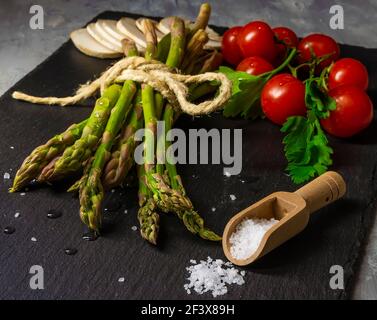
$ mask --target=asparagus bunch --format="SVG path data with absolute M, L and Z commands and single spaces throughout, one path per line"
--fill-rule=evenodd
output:
M 26 159 L 17 173 L 11 192 L 19 190 L 34 179 L 41 182 L 52 182 L 83 170 L 83 176 L 69 190 L 80 190 L 80 216 L 82 221 L 92 229 L 98 232 L 101 226 L 101 207 L 104 197 L 104 190 L 122 185 L 134 163 L 133 155 L 137 144 L 134 138 L 136 131 L 144 126 L 147 130 L 144 140 L 144 165 L 137 165 L 139 185 L 139 206 L 138 217 L 142 237 L 151 243 L 156 244 L 159 230 L 159 211 L 175 213 L 181 220 L 189 231 L 206 239 L 218 241 L 220 237 L 205 227 L 202 217 L 195 211 L 192 203 L 187 195 L 176 167 L 166 153 L 170 143 L 165 136 L 158 138 L 164 140 L 163 148 L 157 143 L 156 128 L 157 121 L 161 118 L 165 121 L 166 130 L 169 131 L 180 114 L 170 104 L 166 104 L 161 94 L 148 85 L 138 85 L 131 81 L 125 81 L 122 86 L 115 84 L 108 87 L 97 101 L 89 118 L 78 124 L 73 125 L 64 132 L 54 137 L 45 144 L 35 149 Z M 209 52 L 203 49 L 208 39 L 205 29 L 208 22 L 210 11 L 209 5 L 203 4 L 195 24 L 191 30 L 186 30 L 183 20 L 178 18 L 173 19 L 170 33 L 157 43 L 154 24 L 146 19 L 144 23 L 144 30 L 147 42 L 145 58 L 159 60 L 178 72 L 189 74 L 215 70 L 221 61 L 221 55 L 215 51 Z M 191 101 L 216 90 L 211 83 L 190 86 Z M 122 43 L 126 57 L 139 55 L 133 41 L 124 40 Z M 155 159 L 166 156 L 168 162 L 155 164 Z

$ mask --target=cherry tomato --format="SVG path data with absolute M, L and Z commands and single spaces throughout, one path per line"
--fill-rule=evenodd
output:
M 224 34 L 222 40 L 222 53 L 225 60 L 229 63 L 233 65 L 237 65 L 243 58 L 242 54 L 238 45 L 237 39 L 239 34 L 243 27 L 237 26 L 227 30 Z
M 277 54 L 274 38 L 274 34 L 269 25 L 261 21 L 255 21 L 249 23 L 244 26 L 239 34 L 238 39 L 238 43 L 244 58 L 254 56 L 258 56 L 266 60 L 272 64 Z
M 338 59 L 340 54 L 340 50 L 338 45 L 334 39 L 326 35 L 320 34 L 312 34 L 307 36 L 300 41 L 298 45 L 299 55 L 299 62 L 303 63 L 311 60 L 312 54 L 313 52 L 316 57 L 322 57 L 326 55 L 330 55 L 328 58 L 321 62 L 319 66 L 318 71 L 320 71 L 324 68 L 328 66 L 334 61 Z
M 270 71 L 274 69 L 272 65 L 270 63 L 263 59 L 259 57 L 255 56 L 251 57 L 248 57 L 241 61 L 236 70 L 239 71 L 243 71 L 249 73 L 247 74 L 256 75 L 262 74 L 269 71 Z
M 283 43 L 278 43 L 276 44 L 277 52 L 276 65 L 280 65 L 284 60 L 286 56 L 287 52 L 287 48 L 296 48 L 299 42 L 298 38 L 295 32 L 292 30 L 286 27 L 277 27 L 272 29 L 274 33 L 276 38 L 280 41 L 285 42 Z
M 330 96 L 336 100 L 336 109 L 330 113 L 329 117 L 321 120 L 322 127 L 329 133 L 338 137 L 349 137 L 354 135 L 369 126 L 373 118 L 373 106 L 371 101 L 367 94 L 360 88 L 353 86 L 345 85 L 334 89 L 329 92 Z
M 262 91 L 261 96 L 261 105 L 266 117 L 276 124 L 282 125 L 289 116 L 303 116 L 306 114 L 305 95 L 305 87 L 303 83 L 290 74 L 284 73 L 273 77 L 267 82 Z
M 369 82 L 367 69 L 360 61 L 350 58 L 344 58 L 337 61 L 331 68 L 329 75 L 328 82 L 328 86 L 330 90 L 343 85 L 351 85 L 356 86 L 365 91 L 368 87 L 368 82 Z

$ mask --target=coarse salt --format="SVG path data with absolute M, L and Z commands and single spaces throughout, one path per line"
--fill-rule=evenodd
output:
M 37 240 L 34 236 L 33 238 L 32 236 L 31 241 L 36 242 Z
M 10 179 L 10 174 L 7 172 L 5 172 L 3 178 L 6 180 Z
M 209 292 L 214 297 L 226 294 L 229 291 L 227 286 L 232 284 L 243 285 L 245 282 L 244 278 L 245 272 L 243 271 L 239 272 L 230 262 L 225 262 L 220 259 L 215 260 L 209 257 L 208 257 L 206 261 L 202 260 L 198 263 L 194 260 L 190 260 L 191 265 L 185 269 L 189 272 L 189 276 L 186 280 L 190 281 L 183 286 L 187 294 L 191 294 L 191 289 L 200 295 Z
M 253 255 L 258 248 L 262 239 L 265 234 L 272 226 L 279 221 L 273 218 L 269 219 L 250 218 L 252 219 L 245 219 L 237 225 L 235 232 L 232 233 L 229 239 L 230 245 L 230 252 L 232 256 L 236 259 L 245 259 Z
M 211 208 L 212 212 L 215 212 L 217 210 L 215 209 L 217 208 L 213 207 Z
M 232 175 L 229 171 L 225 170 L 223 171 L 225 176 L 228 177 L 230 177 Z
M 236 200 L 236 196 L 233 194 L 232 194 L 229 196 L 232 201 Z
M 16 212 L 14 216 L 16 218 L 18 218 L 20 216 L 20 212 Z
M 133 226 L 130 228 L 134 231 L 138 230 L 137 229 L 137 226 Z
M 125 282 L 125 278 L 124 277 L 120 277 L 118 280 L 118 282 L 122 283 Z

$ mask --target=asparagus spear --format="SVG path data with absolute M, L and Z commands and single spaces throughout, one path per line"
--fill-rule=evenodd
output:
M 123 129 L 118 143 L 105 167 L 103 175 L 103 187 L 108 190 L 121 184 L 125 179 L 134 162 L 133 155 L 137 144 L 134 138 L 135 132 L 142 127 L 143 123 L 141 95 L 139 90 L 137 96 L 135 99 L 134 106 L 131 112 L 128 123 Z
M 62 154 L 65 149 L 81 137 L 82 132 L 88 120 L 85 120 L 80 123 L 71 125 L 67 130 L 62 133 L 51 138 L 47 143 L 36 148 L 32 152 L 24 161 L 20 168 L 17 172 L 10 192 L 15 192 L 21 189 L 38 176 L 44 167 L 51 161 L 58 156 Z
M 187 196 L 180 177 L 177 172 L 175 164 L 170 160 L 171 155 L 165 153 L 166 155 L 166 162 L 167 176 L 165 175 L 163 186 L 168 185 L 168 189 L 170 193 L 168 198 L 170 202 L 166 208 L 165 205 L 165 201 L 161 207 L 161 202 L 155 201 L 160 205 L 162 210 L 166 211 L 166 210 L 175 212 L 183 221 L 187 229 L 193 233 L 198 235 L 207 240 L 219 241 L 221 238 L 210 230 L 204 227 L 204 221 L 194 209 L 190 200 Z M 190 60 L 193 61 L 197 56 L 197 52 L 201 53 L 205 43 L 207 42 L 208 38 L 202 36 L 201 29 L 206 27 L 208 21 L 210 9 L 207 5 L 201 7 L 201 9 L 196 26 L 200 26 L 189 41 L 188 48 L 190 49 L 189 54 L 189 62 L 186 67 L 190 67 Z M 165 128 L 167 132 L 171 129 L 175 118 L 178 118 L 173 108 L 170 104 L 167 104 L 164 111 L 163 119 L 165 123 Z M 170 146 L 170 142 L 165 139 L 165 151 Z M 156 188 L 153 184 L 153 178 L 151 181 L 150 188 Z M 173 33 L 172 35 L 172 43 L 173 41 Z M 158 172 L 162 171 L 158 168 Z M 206 13 L 208 17 L 205 16 Z
M 205 30 L 208 24 L 211 13 L 211 7 L 209 3 L 203 3 L 200 8 L 199 11 L 198 15 L 195 21 L 194 25 L 191 30 L 189 34 L 189 38 L 190 37 L 194 34 L 200 29 L 201 29 Z
M 189 231 L 195 234 L 197 234 L 201 237 L 208 240 L 217 241 L 221 240 L 221 237 L 216 234 L 212 231 L 204 227 L 204 221 L 202 217 L 195 211 L 190 201 L 186 194 L 181 178 L 177 172 L 176 167 L 171 158 L 171 156 L 167 151 L 166 156 L 166 164 L 167 173 L 172 189 L 177 191 L 180 195 L 186 202 L 191 204 L 189 207 L 181 206 L 175 211 L 182 220 Z M 163 118 L 167 132 L 171 129 L 174 121 L 174 109 L 169 105 L 167 105 L 164 114 Z M 165 145 L 166 151 L 172 143 L 165 138 Z
M 159 228 L 159 214 L 156 212 L 157 208 L 156 203 L 149 190 L 146 183 L 146 174 L 152 174 L 155 170 L 154 162 L 157 128 L 157 121 L 162 111 L 163 105 L 163 99 L 160 93 L 155 93 L 152 87 L 148 85 L 142 85 L 141 93 L 144 119 L 146 129 L 144 141 L 144 166 L 138 165 L 139 191 L 139 203 L 138 218 L 140 226 L 140 230 L 141 236 L 152 244 L 156 244 Z M 145 20 L 144 27 L 145 35 L 147 43 L 145 58 L 149 60 L 153 59 L 157 52 L 157 39 L 153 23 L 149 20 Z
M 138 192 L 139 199 L 139 203 L 138 218 L 140 225 L 140 230 L 141 236 L 152 244 L 156 244 L 158 235 L 159 227 L 159 216 L 157 212 L 157 207 L 155 202 L 146 183 L 145 168 L 142 164 L 137 166 L 138 171 L 139 187 L 139 194 Z
M 77 171 L 82 168 L 83 164 L 91 157 L 102 135 L 111 111 L 119 96 L 121 89 L 120 85 L 112 85 L 106 89 L 102 96 L 97 100 L 94 108 L 84 128 L 80 139 L 76 140 L 74 144 L 66 149 L 61 157 L 57 159 L 50 165 L 43 169 L 38 179 L 40 181 L 52 181 Z
M 90 167 L 87 174 L 80 183 L 80 216 L 83 222 L 89 226 L 89 228 L 98 232 L 101 224 L 101 206 L 104 195 L 104 192 L 101 180 L 102 171 L 108 157 L 116 136 L 121 128 L 129 111 L 133 97 L 136 92 L 136 86 L 134 82 L 130 80 L 124 82 L 120 96 L 115 106 L 107 123 L 103 134 L 101 143 L 97 149 Z

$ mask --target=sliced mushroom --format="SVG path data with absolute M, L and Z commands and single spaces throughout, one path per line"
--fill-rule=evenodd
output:
M 123 51 L 121 45 L 116 45 L 110 41 L 109 42 L 109 37 L 103 36 L 104 35 L 100 33 L 96 27 L 95 23 L 90 23 L 86 28 L 89 34 L 96 40 L 104 46 L 109 49 L 117 52 L 122 53 Z
M 156 20 L 148 19 L 151 20 L 153 22 L 156 28 L 155 30 L 157 38 L 158 42 L 159 41 L 163 38 L 165 34 L 163 33 L 157 28 L 158 22 L 154 21 Z M 145 18 L 140 18 L 136 20 L 136 25 L 139 30 L 144 33 L 143 24 L 143 20 L 145 20 Z
M 117 29 L 123 34 L 127 37 L 134 41 L 136 44 L 144 48 L 146 47 L 146 43 L 145 38 L 142 32 L 137 28 L 135 20 L 131 18 L 121 18 L 117 23 Z
M 96 31 L 97 31 L 99 35 L 106 39 L 106 41 L 107 41 L 113 45 L 119 49 L 117 50 L 122 50 L 121 40 L 115 37 L 105 29 L 104 25 L 103 25 L 105 20 L 100 20 L 102 19 L 98 20 L 97 21 L 95 24 Z
M 98 58 L 116 58 L 122 55 L 115 51 L 109 49 L 105 47 L 97 41 L 90 35 L 86 29 L 79 29 L 74 31 L 70 34 L 70 38 L 78 50 L 87 55 Z
M 121 32 L 119 30 L 117 27 L 117 22 L 119 21 L 113 20 L 98 20 L 98 22 L 100 22 L 104 30 L 118 40 L 120 43 L 121 45 L 121 41 L 126 38 L 132 40 L 130 39 L 132 38 L 128 37 Z M 139 52 L 144 52 L 144 48 L 139 45 L 136 44 L 137 48 Z
M 220 49 L 221 47 L 221 42 L 213 40 L 210 39 L 204 47 L 204 49 Z

